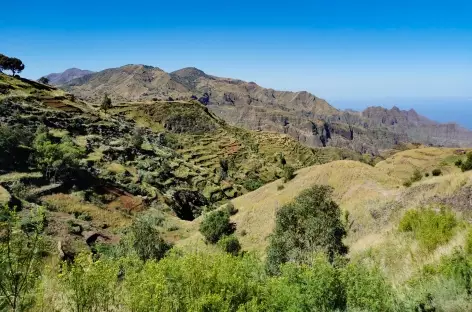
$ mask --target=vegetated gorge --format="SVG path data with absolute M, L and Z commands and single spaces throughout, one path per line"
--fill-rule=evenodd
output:
M 0 309 L 6 311 L 413 311 L 472 311 L 472 151 L 472 132 L 453 124 L 439 124 L 408 110 L 369 108 L 363 112 L 341 111 L 307 92 L 280 92 L 238 80 L 214 77 L 189 67 L 169 74 L 150 66 L 129 65 L 96 73 L 74 69 L 32 81 L 16 75 L 25 65 L 0 54 L 0 69 L 13 71 L 12 76 L 0 72 Z

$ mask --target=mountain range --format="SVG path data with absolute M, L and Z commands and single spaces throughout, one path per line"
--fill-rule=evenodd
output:
M 238 79 L 215 77 L 195 68 L 185 68 L 169 73 L 159 68 L 145 65 L 126 65 L 121 67 L 107 69 L 97 72 L 84 71 L 77 69 L 70 69 L 61 74 L 49 74 L 50 82 L 88 102 L 99 103 L 106 93 L 115 103 L 135 101 L 182 100 L 197 99 L 215 114 L 231 124 L 254 130 L 272 131 L 287 134 L 304 144 L 313 147 L 329 146 L 347 148 L 363 153 L 377 155 L 383 150 L 405 142 L 416 142 L 428 145 L 458 147 L 472 146 L 472 132 L 454 123 L 438 123 L 420 115 L 414 110 L 401 110 L 397 108 L 370 107 L 361 112 L 338 110 L 326 101 L 306 91 L 297 92 L 281 91 L 262 87 L 253 82 L 246 82 Z

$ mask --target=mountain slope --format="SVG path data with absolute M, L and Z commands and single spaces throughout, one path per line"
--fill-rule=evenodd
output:
M 221 202 L 241 195 L 283 176 L 285 165 L 297 169 L 307 166 L 342 159 L 361 159 L 360 155 L 348 150 L 333 148 L 311 149 L 282 134 L 250 131 L 232 126 L 217 117 L 198 101 L 154 101 L 119 104 L 105 112 L 57 88 L 25 79 L 0 74 L 0 131 L 2 148 L 9 142 L 17 142 L 9 138 L 21 130 L 20 135 L 30 140 L 13 149 L 22 151 L 24 157 L 17 157 L 22 164 L 2 165 L 10 151 L 0 155 L 0 202 L 27 209 L 37 204 L 45 206 L 51 226 L 48 230 L 52 240 L 68 241 L 86 248 L 89 231 L 101 233 L 107 242 L 117 242 L 119 231 L 131 223 L 135 213 L 154 207 L 168 219 L 175 218 L 185 223 Z M 52 166 L 44 167 L 38 161 L 33 140 L 39 134 L 49 148 L 67 143 L 67 150 L 76 150 L 76 166 L 68 165 L 64 168 L 71 171 L 63 178 L 49 175 Z M 61 164 L 61 158 L 53 164 Z M 59 155 L 57 151 L 50 156 Z
M 249 129 L 284 133 L 309 146 L 316 147 L 331 146 L 351 149 L 363 153 L 378 155 L 382 150 L 391 148 L 402 142 L 417 142 L 425 144 L 447 146 L 472 146 L 472 132 L 454 124 L 442 124 L 431 121 L 413 111 L 401 111 L 395 107 L 390 110 L 378 107 L 371 107 L 360 113 L 339 111 L 323 100 L 305 91 L 299 92 L 278 91 L 261 87 L 255 83 L 209 75 L 196 68 L 186 68 L 169 73 L 155 67 L 140 65 L 127 65 L 122 67 L 109 69 L 73 80 L 62 87 L 87 101 L 99 102 L 106 93 L 116 102 L 177 99 L 182 100 L 196 99 L 205 105 L 215 114 L 229 123 Z
M 86 75 L 94 73 L 91 71 L 87 70 L 83 70 L 76 68 L 70 68 L 61 73 L 52 73 L 45 76 L 45 77 L 49 79 L 49 83 L 53 85 L 61 85 L 67 83 L 72 80 L 75 79 L 80 78 Z

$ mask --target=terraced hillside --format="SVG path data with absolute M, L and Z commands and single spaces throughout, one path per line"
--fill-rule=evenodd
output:
M 169 220 L 192 220 L 219 203 L 246 193 L 282 176 L 286 167 L 298 168 L 339 159 L 361 159 L 361 155 L 351 151 L 333 148 L 311 149 L 286 136 L 274 133 L 254 132 L 230 126 L 210 112 L 204 105 L 193 101 L 162 101 L 123 103 L 105 112 L 95 105 L 78 100 L 73 96 L 53 87 L 0 74 L 0 85 L 3 91 L 0 97 L 0 133 L 19 141 L 11 146 L 14 155 L 26 155 L 10 162 L 7 156 L 4 160 L 6 165 L 0 169 L 0 199 L 12 206 L 19 206 L 29 210 L 39 205 L 47 207 L 47 216 L 51 220 L 50 237 L 69 246 L 83 246 L 71 249 L 85 248 L 92 234 L 94 241 L 97 237 L 109 244 L 119 240 L 119 233 L 132 223 L 135 215 L 152 207 Z M 9 139 L 0 143 L 9 144 Z
M 459 159 L 465 160 L 465 150 L 441 148 L 422 147 L 397 153 L 373 167 L 356 161 L 342 160 L 309 167 L 297 171 L 294 179 L 285 184 L 281 179 L 268 184 L 255 191 L 231 200 L 238 212 L 231 218 L 237 229 L 236 233 L 243 249 L 263 255 L 268 244 L 268 237 L 273 232 L 277 210 L 294 199 L 301 192 L 314 184 L 333 186 L 335 199 L 346 213 L 346 225 L 349 230 L 346 242 L 350 248 L 350 257 L 362 257 L 371 251 L 378 252 L 379 261 L 395 261 L 392 265 L 398 266 L 402 264 L 410 268 L 398 279 L 406 279 L 415 269 L 430 261 L 431 254 L 420 254 L 414 241 L 398 233 L 396 228 L 400 218 L 407 210 L 422 207 L 446 207 L 451 208 L 459 217 L 472 222 L 472 208 L 468 199 L 471 195 L 472 173 L 462 171 L 453 164 Z M 201 218 L 197 218 L 192 225 L 186 225 L 185 230 L 180 233 L 181 240 L 179 245 L 192 250 L 207 250 L 198 228 Z M 465 230 L 459 230 L 455 239 L 448 245 L 440 248 L 432 255 L 436 259 L 464 243 Z M 408 187 L 403 186 L 404 181 L 410 178 L 417 170 L 422 173 L 422 178 Z M 380 252 L 385 249 L 393 253 L 406 252 L 409 256 L 394 260 L 391 254 Z M 441 176 L 435 176 L 430 173 L 435 169 L 441 169 Z M 386 270 L 394 269 L 386 265 Z

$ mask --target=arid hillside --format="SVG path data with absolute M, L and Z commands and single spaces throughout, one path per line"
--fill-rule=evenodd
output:
M 378 155 L 382 150 L 390 148 L 400 143 L 416 142 L 428 145 L 456 147 L 470 147 L 472 143 L 472 132 L 453 123 L 445 124 L 437 123 L 417 114 L 414 110 L 402 111 L 396 107 L 389 109 L 378 107 L 371 107 L 362 112 L 340 111 L 322 99 L 306 91 L 299 92 L 279 91 L 262 87 L 253 82 L 246 82 L 238 79 L 215 77 L 195 68 L 186 68 L 168 73 L 156 67 L 141 65 L 127 65 L 121 67 L 108 69 L 60 84 L 62 88 L 87 101 L 99 103 L 106 93 L 114 102 L 162 100 L 197 100 L 209 108 L 214 114 L 230 123 L 247 129 L 269 131 L 287 134 L 299 142 L 312 147 L 329 146 L 347 148 L 363 153 Z

